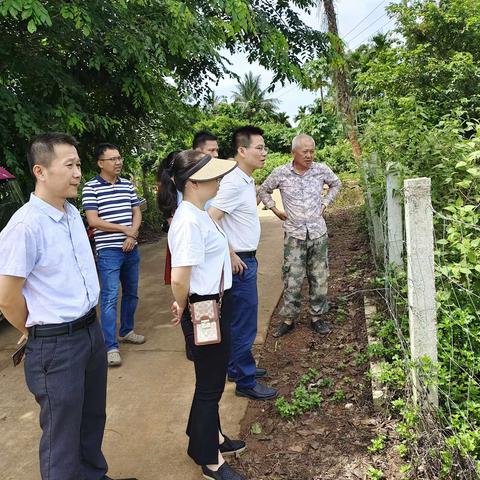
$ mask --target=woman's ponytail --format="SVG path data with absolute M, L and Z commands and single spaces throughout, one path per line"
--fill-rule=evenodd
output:
M 157 184 L 158 188 L 157 195 L 157 203 L 160 211 L 165 219 L 172 217 L 177 207 L 177 190 L 175 184 L 172 179 L 173 173 L 173 165 L 178 151 L 174 151 L 169 154 L 162 162 L 157 172 Z
M 157 201 L 158 206 L 165 219 L 172 217 L 178 205 L 177 198 L 177 190 L 183 193 L 187 177 L 184 175 L 188 174 L 190 168 L 197 163 L 205 155 L 201 152 L 193 150 L 186 150 L 182 151 L 171 152 L 162 162 L 157 172 L 157 182 L 158 186 Z

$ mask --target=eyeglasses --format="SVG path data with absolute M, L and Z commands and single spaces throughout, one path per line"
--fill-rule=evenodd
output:
M 269 151 L 268 147 L 264 146 L 258 146 L 256 147 L 247 147 L 249 148 L 253 148 L 258 151 L 261 152 L 269 153 L 267 152 Z
M 98 160 L 107 161 L 111 161 L 117 163 L 115 162 L 123 163 L 124 158 L 120 156 L 116 156 L 116 157 L 105 158 L 101 158 Z

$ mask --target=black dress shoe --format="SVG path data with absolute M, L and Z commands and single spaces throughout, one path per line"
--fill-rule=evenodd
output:
M 255 374 L 255 378 L 261 378 L 267 375 L 267 370 L 263 368 L 258 368 L 257 366 Z M 227 379 L 230 382 L 234 382 L 236 378 L 228 376 Z
M 283 321 L 273 333 L 273 337 L 278 338 L 290 332 L 294 329 L 294 323 L 290 324 L 288 324 L 284 322 Z
M 224 442 L 221 444 L 219 446 L 220 453 L 225 456 L 228 455 L 240 454 L 246 449 L 246 445 L 244 441 L 240 440 L 232 440 L 223 434 L 224 438 Z
M 234 470 L 225 462 L 217 471 L 211 471 L 207 466 L 202 466 L 203 477 L 210 480 L 246 480 L 245 477 Z
M 316 321 L 311 323 L 311 328 L 312 326 L 313 331 L 321 335 L 327 335 L 331 332 L 331 328 L 328 323 L 322 320 L 318 320 Z
M 237 396 L 246 397 L 253 400 L 267 400 L 276 398 L 278 394 L 277 390 L 271 387 L 269 387 L 258 382 L 253 388 L 240 388 L 237 386 L 235 393 Z

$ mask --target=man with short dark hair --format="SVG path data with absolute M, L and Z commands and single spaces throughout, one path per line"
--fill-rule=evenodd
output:
M 145 342 L 145 337 L 134 332 L 134 317 L 138 301 L 138 289 L 140 258 L 137 246 L 137 239 L 141 221 L 140 203 L 131 182 L 119 176 L 123 165 L 123 159 L 115 145 L 108 143 L 102 143 L 95 148 L 95 157 L 101 173 L 84 185 L 82 200 L 89 225 L 94 229 L 94 236 L 98 260 L 98 268 L 102 286 L 101 295 L 101 321 L 107 352 L 109 366 L 120 366 L 122 362 L 120 354 L 116 328 L 117 318 L 117 305 L 120 282 L 122 289 L 119 342 L 141 344 Z
M 77 209 L 65 200 L 76 197 L 81 177 L 80 160 L 75 139 L 68 135 L 59 133 L 49 133 L 34 137 L 28 149 L 28 162 L 36 183 L 29 201 L 14 214 L 0 235 L 0 308 L 9 322 L 27 337 L 25 368 L 26 383 L 40 406 L 40 423 L 42 430 L 39 452 L 41 476 L 43 480 L 106 480 L 107 464 L 101 450 L 105 423 L 107 369 L 106 354 L 101 328 L 96 318 L 99 285 L 93 256 L 81 217 Z
M 233 274 L 233 284 L 229 298 L 225 299 L 224 312 L 230 317 L 232 342 L 228 375 L 229 379 L 236 382 L 236 394 L 256 400 L 265 400 L 274 398 L 278 395 L 276 390 L 255 380 L 266 375 L 266 371 L 256 367 L 252 351 L 257 331 L 258 301 L 257 282 L 257 265 L 256 252 L 260 237 L 260 222 L 258 216 L 255 183 L 252 175 L 255 170 L 263 167 L 267 154 L 262 129 L 252 126 L 247 126 L 235 130 L 233 137 L 233 144 L 236 154 L 235 159 L 238 163 L 238 167 L 223 178 L 219 190 L 208 211 L 214 220 L 220 221 L 229 241 Z
M 192 148 L 205 154 L 208 154 L 215 158 L 218 158 L 219 154 L 218 137 L 206 131 L 200 131 L 195 134 L 193 141 Z

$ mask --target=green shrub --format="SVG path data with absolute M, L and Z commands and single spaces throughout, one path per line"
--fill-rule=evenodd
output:
M 276 123 L 267 123 L 259 125 L 264 131 L 264 138 L 266 146 L 273 152 L 290 153 L 292 140 L 297 133 L 295 129 Z
M 345 139 L 340 139 L 333 145 L 326 145 L 323 149 L 317 150 L 316 156 L 316 160 L 326 164 L 337 174 L 345 172 L 351 173 L 356 171 L 357 169 L 351 145 L 349 141 Z
M 288 154 L 278 153 L 270 153 L 267 157 L 264 168 L 254 172 L 253 176 L 257 185 L 262 184 L 265 180 L 276 167 L 283 165 L 287 163 L 292 160 L 292 156 Z

